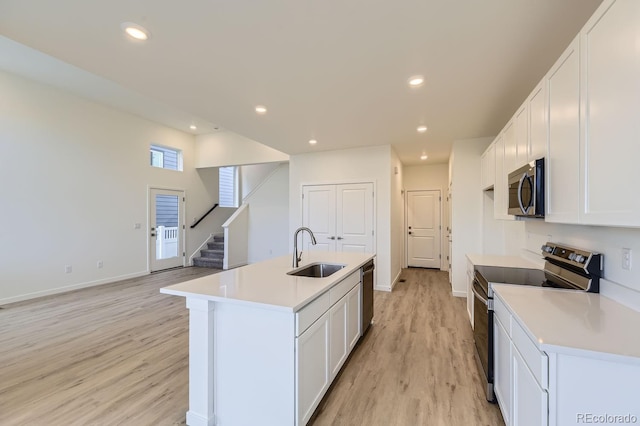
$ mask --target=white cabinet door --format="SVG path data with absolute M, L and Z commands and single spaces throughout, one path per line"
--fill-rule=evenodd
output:
M 329 370 L 331 379 L 335 377 L 339 371 L 345 360 L 348 352 L 347 329 L 348 310 L 347 303 L 347 296 L 343 296 L 330 310 L 330 343 L 329 347 L 330 357 L 329 356 L 330 366 Z
M 335 185 L 314 185 L 314 186 L 303 186 L 303 225 L 310 228 L 313 232 L 317 242 L 315 246 L 311 244 L 310 239 L 306 233 L 302 233 L 302 237 L 305 242 L 298 247 L 303 247 L 305 251 L 311 250 L 336 251 L 336 241 L 335 237 L 336 227 L 336 189 Z
M 361 290 L 362 284 L 360 283 L 353 288 L 347 295 L 347 337 L 348 349 L 347 353 L 350 353 L 357 343 L 361 333 Z
M 514 167 L 514 170 L 523 166 L 528 162 L 529 154 L 529 113 L 528 102 L 525 102 L 517 111 L 514 118 L 515 155 L 516 159 Z
M 373 252 L 373 186 L 370 182 L 361 184 L 347 184 L 337 185 L 336 190 L 337 201 L 336 204 L 336 238 L 337 246 L 336 251 L 341 252 L 355 252 L 368 253 Z
M 546 105 L 546 86 L 544 78 L 531 94 L 528 100 L 529 105 L 528 109 L 529 115 L 529 156 L 528 161 L 532 161 L 541 158 L 546 157 L 547 145 L 547 128 Z
M 512 346 L 510 338 L 505 328 L 496 315 L 494 315 L 494 389 L 506 426 L 512 425 L 511 409 L 512 405 L 511 394 L 511 378 Z
M 505 153 L 505 139 L 503 133 L 496 138 L 495 145 L 495 175 L 494 198 L 494 219 L 513 219 L 514 216 L 508 215 L 508 194 L 507 187 L 508 177 L 504 163 Z
M 323 185 L 303 185 L 303 216 L 302 224 L 312 230 L 317 241 L 317 245 L 312 245 L 307 234 L 303 234 L 304 242 L 302 246 L 306 250 L 314 250 L 348 252 L 374 252 L 373 193 L 373 183 L 360 183 L 358 184 Z
M 512 351 L 513 399 L 512 426 L 546 426 L 548 423 L 548 394 L 539 385 L 531 371 L 530 371 L 518 350 L 514 347 Z
M 515 129 L 514 120 L 511 120 L 505 127 L 503 131 L 504 149 L 504 158 L 503 173 L 505 176 L 505 182 L 507 181 L 509 173 L 513 172 L 516 168 L 516 157 L 517 153 L 516 140 L 516 133 Z
M 580 188 L 579 184 L 580 168 L 580 74 L 579 41 L 577 37 L 565 51 L 546 76 L 548 95 L 549 123 L 548 154 L 545 166 L 546 172 L 545 188 L 546 192 L 546 212 L 545 221 L 567 223 L 579 223 L 579 198 Z
M 481 181 L 482 189 L 487 189 L 495 186 L 495 169 L 496 165 L 495 154 L 495 141 L 487 149 L 483 154 L 481 158 Z
M 585 224 L 627 226 L 640 226 L 640 198 L 633 188 L 640 155 L 640 21 L 640 0 L 610 0 L 604 2 L 597 12 L 587 23 L 581 33 L 581 55 L 583 67 L 582 91 L 583 101 L 582 113 L 584 128 L 581 149 L 581 164 L 584 169 L 581 182 L 581 221 Z
M 328 311 L 296 339 L 296 377 L 297 381 L 296 386 L 297 393 L 296 416 L 299 425 L 306 424 L 328 388 L 330 383 L 329 358 L 329 312 Z

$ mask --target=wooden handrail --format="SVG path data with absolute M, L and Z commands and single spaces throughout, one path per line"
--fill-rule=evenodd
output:
M 216 203 L 212 208 L 207 211 L 204 215 L 193 224 L 189 227 L 192 229 L 194 228 L 207 216 L 220 204 Z

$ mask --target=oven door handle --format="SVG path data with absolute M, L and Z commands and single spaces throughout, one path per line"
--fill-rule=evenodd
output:
M 472 291 L 477 298 L 485 305 L 488 306 L 488 300 L 481 295 L 476 289 L 474 285 L 472 288 Z

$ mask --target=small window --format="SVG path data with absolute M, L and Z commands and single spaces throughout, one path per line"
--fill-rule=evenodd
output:
M 182 171 L 182 153 L 181 151 L 156 145 L 151 145 L 150 150 L 150 166 L 173 170 Z
M 239 207 L 239 178 L 238 167 L 219 167 L 219 203 L 220 207 Z

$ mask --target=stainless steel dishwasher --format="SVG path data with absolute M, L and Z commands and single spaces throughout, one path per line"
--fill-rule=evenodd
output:
M 375 267 L 373 259 L 363 266 L 362 271 L 362 325 L 361 323 L 362 336 L 367 331 L 372 321 L 374 311 L 373 280 L 374 282 L 373 275 Z

